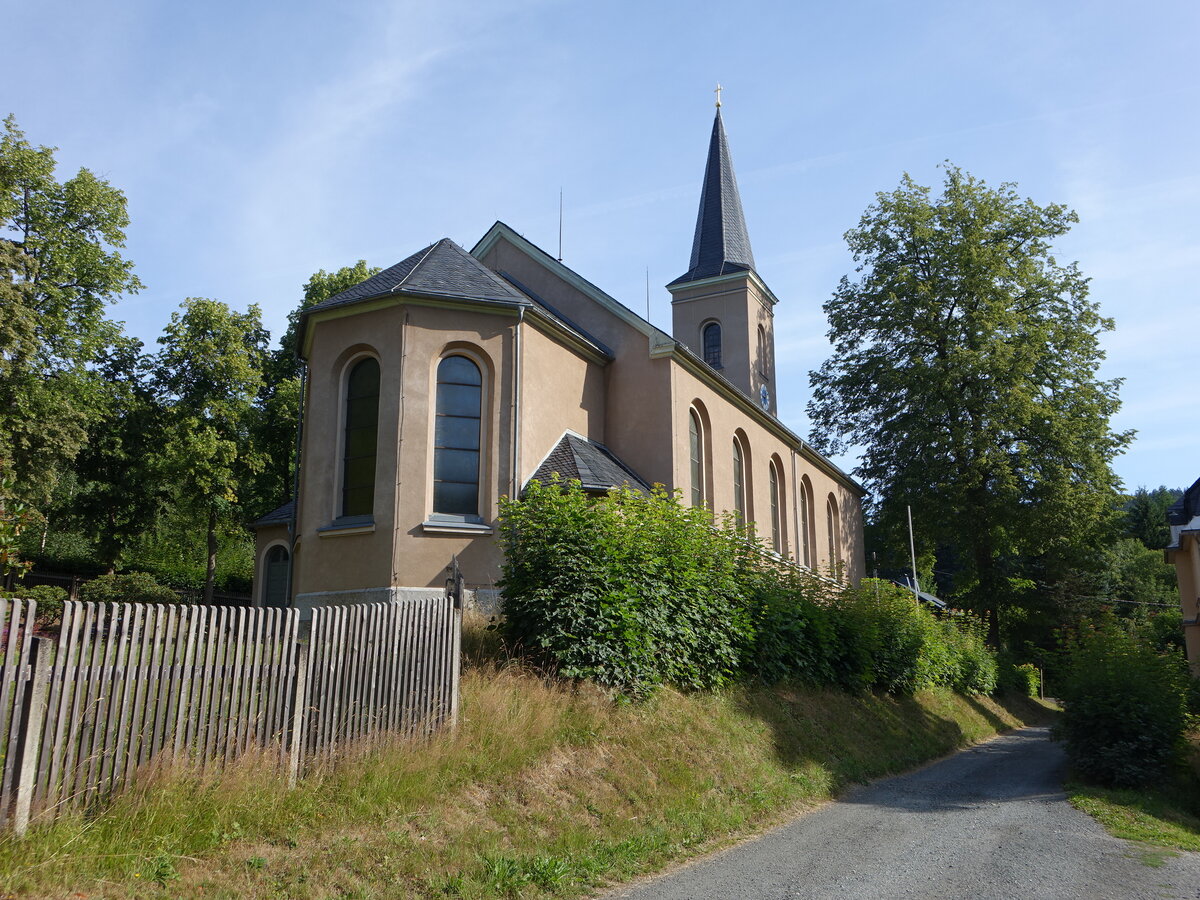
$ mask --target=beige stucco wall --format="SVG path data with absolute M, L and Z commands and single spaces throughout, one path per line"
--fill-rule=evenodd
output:
M 777 459 L 782 488 L 781 528 L 785 557 L 801 561 L 796 482 L 805 476 L 812 488 L 811 542 L 817 571 L 827 575 L 833 568 L 829 550 L 826 501 L 832 495 L 837 505 L 838 519 L 835 539 L 845 578 L 855 583 L 865 572 L 865 554 L 862 538 L 862 512 L 859 494 L 815 462 L 810 451 L 802 450 L 711 385 L 679 363 L 672 362 L 672 421 L 675 432 L 672 485 L 679 488 L 686 503 L 690 501 L 689 411 L 694 407 L 700 411 L 704 433 L 707 500 L 718 515 L 734 510 L 733 443 L 736 434 L 743 442 L 748 518 L 755 523 L 759 536 L 771 541 L 770 487 L 769 468 L 771 458 Z
M 559 278 L 535 259 L 503 240 L 498 242 L 481 258 L 484 264 L 496 271 L 509 273 L 578 327 L 610 349 L 617 361 L 603 369 L 604 431 L 603 443 L 644 478 L 651 482 L 669 483 L 672 479 L 670 454 L 663 452 L 672 442 L 670 414 L 669 367 L 664 360 L 650 359 L 648 338 L 639 330 L 604 308 L 579 288 Z M 534 385 L 527 380 L 528 390 L 534 390 Z
M 515 311 L 501 310 L 494 313 L 397 302 L 379 309 L 323 320 L 316 317 L 308 324 L 312 332 L 303 439 L 303 471 L 299 508 L 295 582 L 299 593 L 349 591 L 396 586 L 442 586 L 445 567 L 456 553 L 470 585 L 488 587 L 499 577 L 498 555 L 491 532 L 432 530 L 424 524 L 431 510 L 436 366 L 443 356 L 456 351 L 475 359 L 483 374 L 480 516 L 489 528 L 495 524 L 498 498 L 511 479 L 512 334 L 516 323 Z M 365 352 L 380 360 L 381 381 L 373 531 L 332 530 L 339 503 L 344 379 L 349 363 Z
M 673 336 L 703 360 L 702 330 L 711 321 L 719 322 L 722 330 L 722 375 L 755 402 L 759 402 L 761 385 L 767 386 L 770 397 L 769 412 L 777 414 L 775 371 L 773 355 L 774 342 L 772 300 L 756 278 L 746 273 L 672 287 Z M 760 325 L 766 332 L 766 359 L 760 358 L 757 334 Z
M 521 417 L 520 484 L 524 484 L 566 431 L 570 430 L 604 444 L 606 431 L 606 366 L 566 347 L 528 321 L 522 327 Z
M 1169 554 L 1176 567 L 1182 614 L 1186 653 L 1193 673 L 1200 677 L 1200 534 L 1193 532 L 1180 534 L 1178 549 L 1170 550 Z

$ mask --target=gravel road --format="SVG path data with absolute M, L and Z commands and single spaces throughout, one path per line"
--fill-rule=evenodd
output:
M 1108 836 L 1097 822 L 1068 805 L 1061 787 L 1065 763 L 1061 747 L 1049 740 L 1046 728 L 1025 728 L 908 774 L 869 785 L 748 843 L 708 857 L 666 875 L 606 894 L 607 900 L 761 900 L 789 898 L 929 898 L 1096 900 L 1135 898 L 1200 898 L 1200 853 L 1186 853 L 1167 858 L 1160 867 L 1147 866 L 1143 847 Z

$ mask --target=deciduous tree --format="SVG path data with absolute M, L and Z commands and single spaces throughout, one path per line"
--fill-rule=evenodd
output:
M 155 382 L 169 410 L 167 415 L 165 465 L 184 497 L 195 503 L 205 522 L 208 555 L 203 602 L 212 603 L 216 568 L 217 525 L 236 510 L 239 485 L 263 467 L 262 455 L 251 446 L 249 431 L 250 411 L 261 385 L 268 335 L 262 327 L 257 305 L 240 314 L 216 300 L 193 298 L 184 302 L 180 312 L 174 313 L 159 342 L 163 347 L 157 356 Z
M 1057 567 L 1096 544 L 1110 522 L 1118 483 L 1110 463 L 1132 438 L 1109 427 L 1118 405 L 1118 380 L 1101 380 L 1099 334 L 1114 326 L 1088 297 L 1088 281 L 1074 264 L 1059 265 L 1050 246 L 1078 219 L 1067 207 L 1019 198 L 1014 185 L 990 186 L 947 163 L 943 192 L 937 197 L 906 175 L 897 190 L 880 194 L 845 238 L 857 264 L 856 277 L 844 277 L 825 307 L 834 353 L 810 378 L 815 392 L 809 406 L 816 444 L 827 452 L 860 449 L 859 475 L 875 496 L 872 517 L 897 526 L 911 503 L 920 540 L 954 562 L 953 596 L 991 617 L 991 638 L 997 638 L 997 611 L 1020 601 Z
M 32 146 L 10 115 L 0 136 L 0 455 L 10 459 L 21 497 L 35 503 L 48 499 L 57 472 L 74 457 L 86 438 L 87 426 L 99 414 L 96 403 L 97 375 L 88 367 L 120 331 L 104 317 L 105 306 L 121 295 L 137 291 L 141 286 L 129 263 L 119 252 L 129 220 L 124 194 L 84 168 L 66 182 L 57 181 L 53 148 Z

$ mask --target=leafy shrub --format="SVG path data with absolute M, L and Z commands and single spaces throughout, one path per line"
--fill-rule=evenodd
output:
M 999 671 L 998 688 L 1001 692 L 1036 698 L 1040 695 L 1041 681 L 1039 670 L 1033 663 L 1016 663 L 1012 658 L 1004 657 L 1000 660 Z
M 946 639 L 955 657 L 956 666 L 953 681 L 949 684 L 959 693 L 983 695 L 995 693 L 998 686 L 999 666 L 995 655 L 986 645 L 984 624 L 977 618 L 964 614 L 942 623 L 947 635 Z
M 1130 634 L 1110 616 L 1095 627 L 1081 632 L 1066 648 L 1066 673 L 1061 692 L 1065 710 L 1057 728 L 1073 764 L 1082 777 L 1107 786 L 1136 787 L 1163 777 L 1176 758 L 1187 723 L 1186 697 L 1187 685 L 1186 662 L 1177 654 L 1162 654 Z
M 590 679 L 638 697 L 664 681 L 686 688 L 712 689 L 741 674 L 772 683 L 783 681 L 908 693 L 940 685 L 968 693 L 991 693 L 996 688 L 997 666 L 977 620 L 962 615 L 943 622 L 913 604 L 910 594 L 887 582 L 864 581 L 859 589 L 840 588 L 796 570 L 763 550 L 752 534 L 728 521 L 717 525 L 706 510 L 682 506 L 675 496 L 658 489 L 650 496 L 619 490 L 599 499 L 585 495 L 577 483 L 530 484 L 522 501 L 501 500 L 501 538 L 505 559 L 500 585 L 506 598 L 501 633 L 509 645 L 530 654 L 567 677 Z
M 160 584 L 149 574 L 141 572 L 133 572 L 125 574 L 108 574 L 100 576 L 81 585 L 78 592 L 80 600 L 87 602 L 102 603 L 124 602 L 135 603 L 180 603 L 179 595 L 170 588 Z
M 798 578 L 772 577 L 775 572 L 748 579 L 749 601 L 753 619 L 753 638 L 744 656 L 743 669 L 770 685 L 785 680 L 811 684 L 831 684 L 837 680 L 838 643 L 840 638 L 830 610 L 809 594 L 808 586 Z
M 500 585 L 505 597 L 504 638 L 555 667 L 563 676 L 590 679 L 637 696 L 666 681 L 685 688 L 715 688 L 727 682 L 739 670 L 742 653 L 752 636 L 752 625 L 737 579 L 741 534 L 729 525 L 715 528 L 707 511 L 683 506 L 661 488 L 648 497 L 625 489 L 595 500 L 583 493 L 577 480 L 567 485 L 530 483 L 522 500 L 501 500 L 500 538 L 505 558 Z
M 22 588 L 17 592 L 25 599 L 30 599 L 36 601 L 36 619 L 39 624 L 46 625 L 52 625 L 61 622 L 65 602 L 69 596 L 68 592 L 63 588 L 52 585 L 38 585 L 28 588 Z

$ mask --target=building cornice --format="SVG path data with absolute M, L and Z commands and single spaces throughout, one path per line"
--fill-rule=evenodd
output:
M 778 299 L 753 268 L 682 283 L 674 283 L 667 285 L 668 291 L 674 295 L 679 292 L 699 287 L 718 287 L 743 279 L 749 280 L 769 302 L 772 307 L 778 303 Z M 688 302 L 702 297 L 691 297 L 681 298 L 673 296 L 672 303 Z
M 469 298 L 459 298 L 404 292 L 398 292 L 312 313 L 309 318 L 309 325 L 403 305 L 468 311 L 517 318 L 520 309 L 525 309 L 526 321 L 530 321 L 544 333 L 573 349 L 591 361 L 605 366 L 612 360 L 611 355 L 565 323 L 549 314 L 531 302 L 521 303 Z M 308 327 L 305 333 L 301 357 L 307 359 L 311 351 L 314 328 Z

